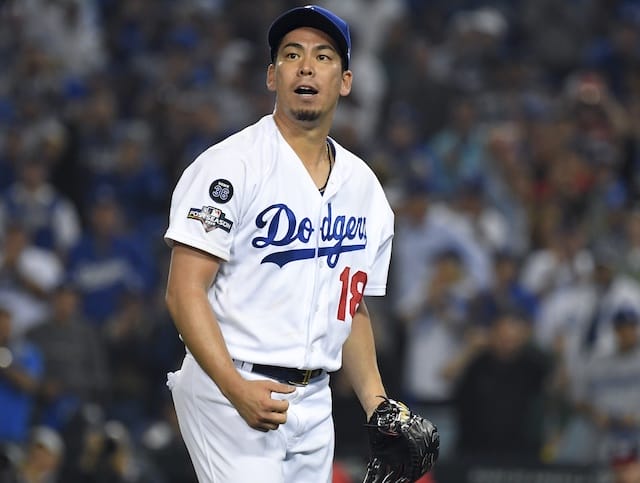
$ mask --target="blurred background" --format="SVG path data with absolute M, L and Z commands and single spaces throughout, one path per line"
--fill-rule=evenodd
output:
M 388 297 L 367 300 L 374 320 L 380 363 L 389 393 L 439 425 L 442 443 L 440 463 L 423 483 L 640 482 L 640 0 L 318 0 L 351 23 L 353 42 L 354 91 L 340 104 L 332 136 L 366 160 L 377 173 L 396 212 L 397 223 Z M 171 193 L 178 176 L 200 151 L 271 112 L 274 99 L 265 87 L 268 25 L 280 11 L 306 2 L 275 0 L 0 0 L 0 443 L 0 482 L 86 482 L 191 483 L 196 481 L 177 429 L 165 377 L 180 364 L 184 350 L 163 303 L 169 251 L 163 242 Z M 333 377 L 337 441 L 334 482 L 360 482 L 368 452 L 360 406 L 337 372 Z

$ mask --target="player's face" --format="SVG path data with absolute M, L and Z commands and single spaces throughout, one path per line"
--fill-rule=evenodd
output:
M 267 87 L 276 93 L 276 113 L 283 113 L 299 121 L 308 122 L 318 121 L 327 114 L 333 114 L 339 97 L 348 95 L 351 89 L 351 71 L 342 71 L 341 58 L 331 38 L 321 31 L 311 28 L 299 28 L 288 33 L 281 42 L 277 57 L 269 67 L 267 75 Z

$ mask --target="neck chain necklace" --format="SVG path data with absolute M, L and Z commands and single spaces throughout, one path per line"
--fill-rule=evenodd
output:
M 321 195 L 323 195 L 325 191 L 328 181 L 332 171 L 332 169 L 334 162 L 333 150 L 331 145 L 329 141 L 327 139 L 326 146 L 327 151 L 327 155 L 329 162 L 329 171 L 327 177 L 323 186 L 319 188 L 319 191 Z

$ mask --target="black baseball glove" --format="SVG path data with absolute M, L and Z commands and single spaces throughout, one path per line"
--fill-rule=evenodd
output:
M 363 483 L 413 483 L 426 473 L 431 470 L 439 455 L 439 435 L 436 427 L 428 420 L 414 413 L 403 403 L 385 397 L 376 409 L 366 425 L 369 438 L 370 456 L 365 477 Z

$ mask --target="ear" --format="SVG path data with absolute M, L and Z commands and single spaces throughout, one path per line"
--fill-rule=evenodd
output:
M 271 63 L 268 67 L 266 75 L 266 86 L 269 91 L 274 92 L 276 91 L 275 78 L 275 67 L 273 63 Z
M 347 70 L 342 73 L 342 78 L 340 92 L 340 96 L 346 96 L 350 94 L 352 85 L 353 75 L 351 70 Z

